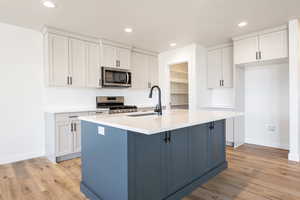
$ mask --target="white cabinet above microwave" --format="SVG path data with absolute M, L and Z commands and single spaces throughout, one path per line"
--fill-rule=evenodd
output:
M 246 64 L 256 62 L 268 61 L 288 58 L 288 31 L 287 26 L 283 26 L 276 28 L 267 30 L 251 34 L 244 36 L 233 38 L 234 44 L 234 63 L 238 65 L 242 64 Z
M 111 43 L 105 42 L 106 41 L 102 42 L 101 49 L 102 54 L 101 58 L 102 58 L 101 66 L 106 67 L 113 67 L 123 69 L 130 69 L 131 63 L 131 47 L 128 47 L 124 45 L 120 46 L 117 46 Z

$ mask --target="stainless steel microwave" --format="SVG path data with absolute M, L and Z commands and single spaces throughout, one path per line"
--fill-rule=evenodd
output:
M 123 69 L 113 68 L 107 67 L 103 67 L 101 68 L 102 74 L 102 87 L 131 87 L 132 83 L 131 75 L 132 77 L 132 75 L 130 71 Z

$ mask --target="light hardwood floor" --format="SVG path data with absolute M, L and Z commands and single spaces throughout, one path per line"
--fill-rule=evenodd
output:
M 245 145 L 235 150 L 227 147 L 227 159 L 229 163 L 229 168 L 216 177 L 197 189 L 188 196 L 182 200 L 282 200 L 300 200 L 300 164 L 289 162 L 287 159 L 287 151 L 270 148 L 251 145 Z M 70 200 L 85 199 L 81 193 L 79 188 L 81 163 L 79 159 L 63 162 L 57 165 L 53 165 L 43 158 L 39 158 L 6 165 L 0 165 L 0 200 L 64 200 Z

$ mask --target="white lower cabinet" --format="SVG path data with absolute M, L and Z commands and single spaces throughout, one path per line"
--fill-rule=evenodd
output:
M 80 121 L 77 121 L 73 122 L 74 129 L 73 132 L 73 151 L 74 153 L 79 152 L 81 152 L 81 125 Z
M 61 113 L 63 114 L 47 113 L 45 114 L 46 128 L 46 155 L 50 161 L 54 162 L 58 162 L 78 157 L 80 156 L 81 148 L 81 122 L 77 118 L 81 116 L 94 115 L 98 112 L 90 112 L 86 112 L 72 113 Z
M 57 122 L 56 125 L 56 135 L 57 139 L 56 146 L 56 156 L 62 156 L 73 153 L 73 135 L 70 129 L 70 123 L 66 122 Z

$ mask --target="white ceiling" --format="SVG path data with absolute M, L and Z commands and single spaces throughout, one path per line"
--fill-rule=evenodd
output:
M 209 46 L 229 41 L 231 37 L 242 34 L 287 23 L 288 20 L 296 17 L 300 17 L 300 0 L 56 0 L 58 7 L 54 9 L 45 8 L 41 5 L 40 0 L 0 0 L 0 22 L 3 22 L 40 30 L 43 25 L 47 25 L 66 30 L 92 36 L 101 37 L 129 44 L 146 49 L 160 52 L 172 48 L 168 46 L 170 42 L 176 42 L 179 46 L 183 46 L 193 42 L 197 42 L 204 45 Z M 244 20 L 248 21 L 249 25 L 242 29 L 238 28 L 237 24 Z M 134 32 L 130 34 L 123 32 L 124 27 L 132 27 Z

